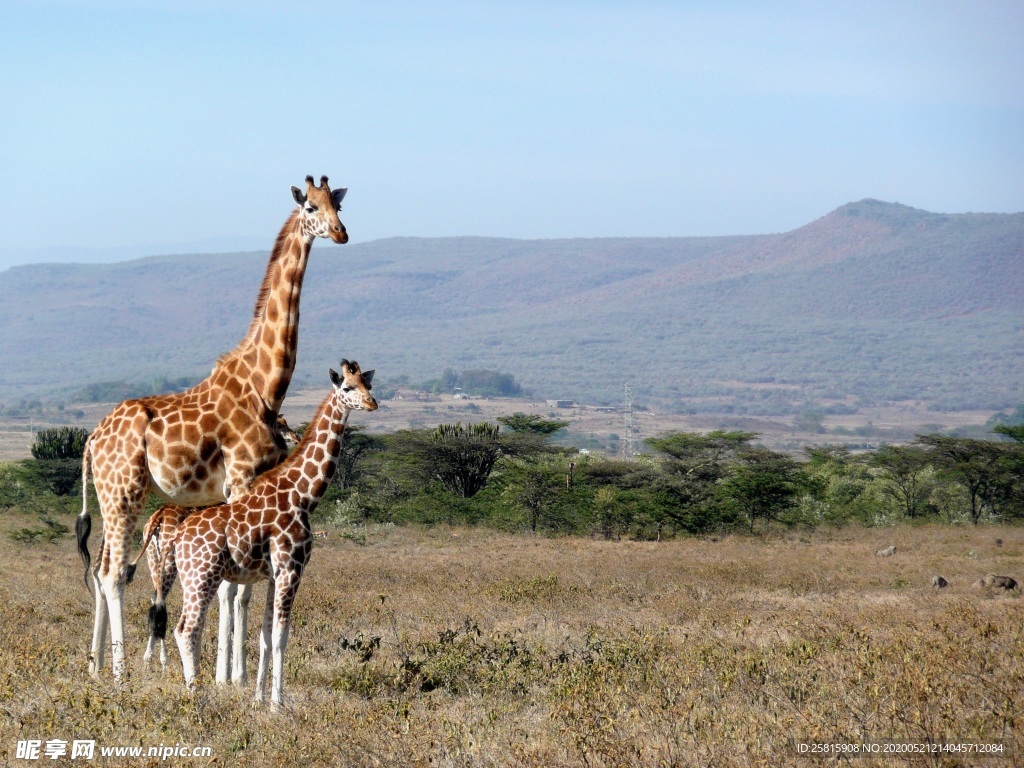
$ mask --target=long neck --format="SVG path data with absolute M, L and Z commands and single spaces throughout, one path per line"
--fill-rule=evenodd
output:
M 325 493 L 336 471 L 341 450 L 344 431 L 350 411 L 343 407 L 336 393 L 331 393 L 320 406 L 298 445 L 288 459 L 274 471 L 292 481 L 300 494 L 300 502 L 307 511 L 312 511 Z
M 247 378 L 272 410 L 279 411 L 295 368 L 298 342 L 299 308 L 302 285 L 313 238 L 301 232 L 299 217 L 297 211 L 291 215 L 282 228 L 275 243 L 257 299 L 250 327 L 246 336 L 232 352 L 221 357 L 217 366 L 226 366 L 233 362 L 236 367 L 235 373 Z

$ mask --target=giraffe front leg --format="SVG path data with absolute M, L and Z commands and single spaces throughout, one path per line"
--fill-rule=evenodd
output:
M 278 576 L 274 599 L 273 620 L 273 679 L 271 695 L 271 711 L 280 711 L 283 705 L 283 663 L 290 632 L 290 613 L 301 575 L 293 571 L 285 571 Z M 271 597 L 268 592 L 268 605 Z
M 240 586 L 237 593 L 235 608 L 235 620 L 233 636 L 232 683 L 243 686 L 247 683 L 246 660 L 246 647 L 249 605 L 254 585 L 246 584 Z
M 225 580 L 221 582 L 217 592 L 219 611 L 218 642 L 215 680 L 217 684 L 227 683 L 231 678 L 230 665 L 232 656 L 233 634 L 235 628 L 234 609 L 235 601 L 238 585 Z
M 284 656 L 290 633 L 290 619 L 286 618 L 282 619 L 275 618 L 272 641 L 273 645 L 273 679 L 271 697 L 271 710 L 275 712 L 280 711 L 283 705 L 283 666 Z
M 274 579 L 269 579 L 266 602 L 260 640 L 260 652 L 256 680 L 255 701 L 260 704 L 265 703 L 266 691 L 265 693 L 267 673 L 272 650 L 272 630 L 274 618 L 274 602 L 275 586 Z

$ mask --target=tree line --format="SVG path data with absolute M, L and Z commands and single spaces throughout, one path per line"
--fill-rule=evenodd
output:
M 386 435 L 372 435 L 356 428 L 346 442 L 343 464 L 319 512 L 328 521 L 487 525 L 509 530 L 640 539 L 731 531 L 760 532 L 774 526 L 874 525 L 905 520 L 979 523 L 1024 520 L 1024 427 L 999 425 L 991 440 L 931 434 L 910 443 L 858 454 L 834 445 L 812 448 L 798 458 L 758 445 L 755 432 L 672 433 L 645 441 L 651 453 L 629 459 L 613 458 L 553 446 L 548 439 L 567 423 L 519 414 L 490 423 L 442 425 L 434 429 L 406 430 Z
M 797 458 L 759 445 L 755 432 L 671 433 L 645 441 L 650 453 L 628 459 L 612 458 L 552 445 L 550 438 L 568 423 L 517 413 L 492 423 L 455 424 L 376 435 L 354 426 L 348 429 L 339 468 L 327 496 L 316 512 L 320 524 L 365 523 L 486 525 L 506 530 L 643 539 L 722 532 L 760 532 L 776 527 L 859 524 L 876 525 L 904 520 L 979 523 L 987 521 L 1013 522 L 1024 519 L 1024 426 L 996 425 L 991 440 L 934 434 L 920 436 L 913 442 L 859 454 L 836 446 L 813 447 Z M 0 470 L 0 507 L 26 506 L 28 496 L 62 498 L 80 493 L 80 458 L 87 431 L 67 427 L 39 432 L 32 450 L 34 458 Z

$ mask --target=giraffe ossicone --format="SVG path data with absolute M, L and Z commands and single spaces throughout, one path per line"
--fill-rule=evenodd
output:
M 351 410 L 377 410 L 377 404 L 370 391 L 374 371 L 362 372 L 358 364 L 344 360 L 341 376 L 331 369 L 332 387 L 294 451 L 278 466 L 257 478 L 250 489 L 227 503 L 201 510 L 185 517 L 173 534 L 173 556 L 182 588 L 182 612 L 174 632 L 182 663 L 186 686 L 192 687 L 196 680 L 202 635 L 207 609 L 224 581 L 248 585 L 267 580 L 268 586 L 256 683 L 256 701 L 264 701 L 269 661 L 273 655 L 271 709 L 279 709 L 283 700 L 283 660 L 288 640 L 292 605 L 314 545 L 309 517 L 327 489 L 337 467 L 345 427 Z M 162 588 L 155 603 L 156 622 L 166 627 L 166 609 Z M 164 560 L 172 555 L 165 547 Z
M 92 560 L 88 547 L 91 524 L 88 507 L 87 478 L 91 470 L 103 521 L 103 534 L 92 581 L 95 592 L 95 618 L 89 666 L 94 675 L 103 667 L 108 629 L 111 640 L 114 676 L 119 679 L 124 669 L 123 592 L 130 574 L 127 564 L 128 553 L 141 510 L 151 490 L 178 505 L 192 507 L 220 503 L 247 490 L 255 477 L 273 466 L 280 457 L 272 429 L 294 371 L 296 360 L 301 289 L 312 243 L 317 236 L 345 244 L 349 236 L 338 215 L 344 190 L 331 190 L 324 176 L 318 186 L 307 176 L 306 193 L 292 194 L 297 206 L 280 230 L 270 257 L 247 334 L 235 348 L 218 359 L 209 377 L 186 392 L 127 400 L 115 407 L 98 425 L 87 442 L 82 464 L 83 508 L 76 522 L 76 536 L 88 583 Z

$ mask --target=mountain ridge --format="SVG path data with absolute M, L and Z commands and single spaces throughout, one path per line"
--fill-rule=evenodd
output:
M 771 413 L 907 398 L 921 400 L 936 408 L 978 405 L 1000 409 L 1024 400 L 1016 372 L 1024 360 L 1024 214 L 939 214 L 867 198 L 845 205 L 793 231 L 778 234 L 680 238 L 576 238 L 533 240 L 479 237 L 391 238 L 341 247 L 315 244 L 304 284 L 297 387 L 320 384 L 321 372 L 343 355 L 376 366 L 383 382 L 404 373 L 414 382 L 434 378 L 444 369 L 488 368 L 512 373 L 523 386 L 537 395 L 600 403 L 616 403 L 628 378 L 642 403 L 664 408 Z M 206 375 L 217 356 L 234 347 L 247 328 L 269 252 L 155 256 L 111 264 L 27 265 L 0 272 L 0 400 L 73 391 L 76 383 Z M 793 385 L 782 395 L 743 385 L 769 379 Z M 60 374 L 75 371 L 73 383 Z

